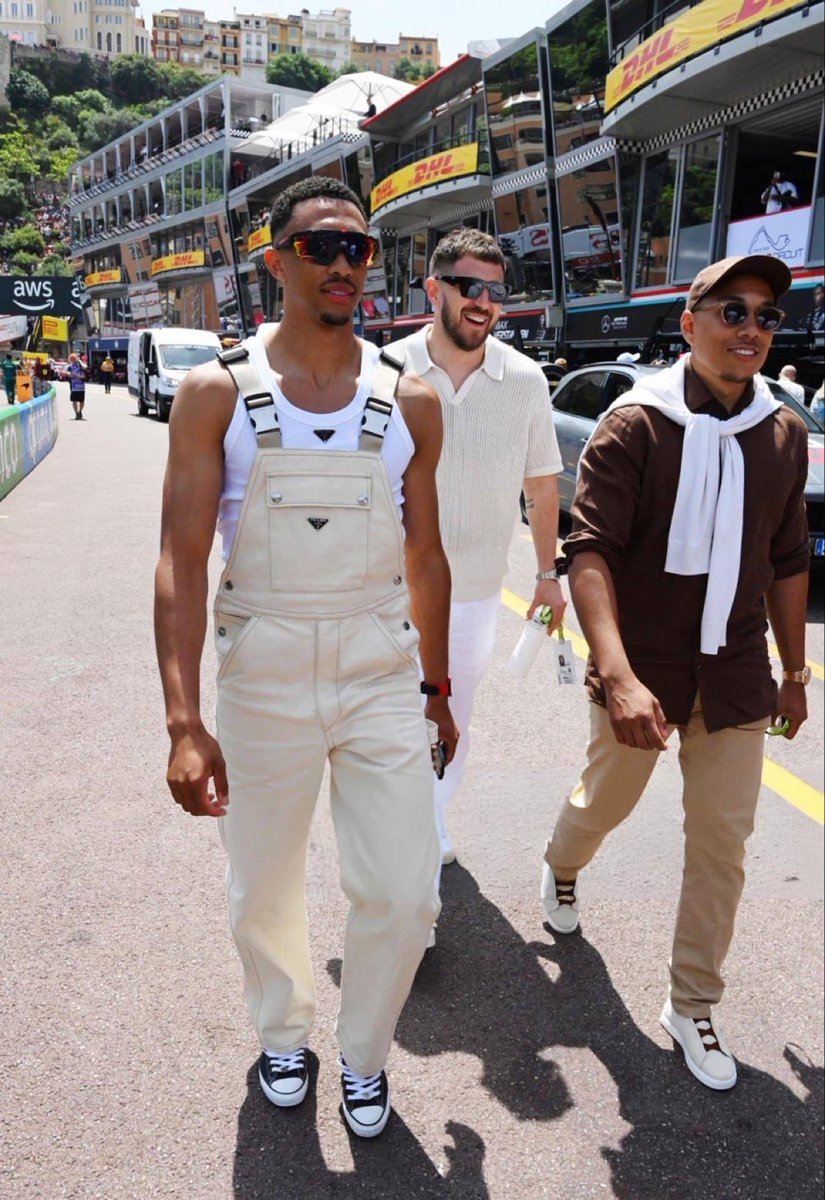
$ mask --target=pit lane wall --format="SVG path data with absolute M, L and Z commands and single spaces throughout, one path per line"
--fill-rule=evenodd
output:
M 44 459 L 54 446 L 58 433 L 58 423 L 55 390 L 51 389 L 29 402 L 0 408 L 0 501 L 4 498 L 12 489 Z

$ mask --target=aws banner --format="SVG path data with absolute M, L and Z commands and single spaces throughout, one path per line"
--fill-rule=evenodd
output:
M 9 493 L 53 448 L 58 434 L 58 423 L 54 388 L 30 402 L 0 409 L 0 500 Z
M 608 75 L 606 83 L 605 111 L 609 112 L 632 93 L 681 62 L 758 24 L 805 6 L 811 0 L 704 0 L 698 5 L 669 23 L 630 54 Z
M 402 168 L 386 178 L 373 189 L 371 195 L 371 210 L 373 214 L 381 207 L 403 195 L 434 184 L 476 173 L 478 168 L 478 143 L 472 143 L 439 153 L 417 161 Z
M 83 304 L 83 284 L 74 278 L 62 277 L 0 276 L 0 315 L 81 317 Z

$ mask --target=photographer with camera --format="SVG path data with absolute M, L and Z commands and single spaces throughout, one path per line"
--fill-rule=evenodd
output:
M 797 205 L 799 201 L 799 193 L 795 184 L 786 178 L 782 170 L 775 170 L 770 183 L 761 196 L 761 203 L 765 205 L 765 214 L 768 215 L 784 211 Z

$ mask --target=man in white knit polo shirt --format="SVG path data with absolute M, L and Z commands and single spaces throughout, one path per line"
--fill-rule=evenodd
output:
M 474 696 L 492 653 L 502 581 L 507 569 L 507 553 L 518 512 L 519 494 L 523 487 L 537 558 L 537 578 L 527 618 L 542 604 L 553 607 L 552 632 L 562 619 L 565 603 L 554 567 L 558 526 L 558 492 L 556 475 L 562 470 L 547 384 L 538 364 L 492 337 L 509 289 L 505 283 L 505 260 L 494 238 L 477 230 L 463 227 L 442 238 L 432 255 L 426 289 L 434 311 L 433 325 L 402 341 L 407 369 L 428 382 L 441 396 L 444 419 L 444 444 L 437 474 L 441 535 L 452 573 L 449 661 L 452 679 L 452 712 L 462 734 L 454 760 L 436 786 L 436 811 L 444 865 L 455 860 L 455 850 L 447 829 L 446 810 L 461 781 L 470 743 L 469 729 Z

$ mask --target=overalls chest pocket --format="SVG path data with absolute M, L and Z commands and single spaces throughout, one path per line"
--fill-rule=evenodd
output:
M 372 478 L 367 474 L 290 474 L 282 472 L 267 475 L 266 499 L 268 514 L 271 586 L 274 591 L 336 592 L 363 588 L 368 574 L 370 527 L 373 497 Z

